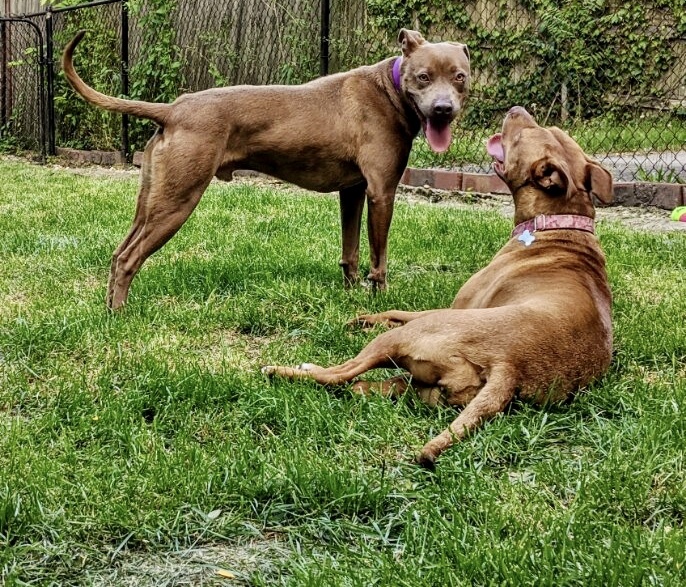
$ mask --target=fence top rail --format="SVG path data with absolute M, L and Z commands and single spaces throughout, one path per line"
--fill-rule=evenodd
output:
M 41 59 L 42 61 L 43 43 L 43 36 L 41 30 L 38 25 L 25 15 L 20 16 L 0 17 L 0 22 L 22 22 L 27 24 L 31 26 L 36 32 L 39 38 L 40 43 L 39 47 L 41 55 Z
M 103 5 L 121 3 L 126 0 L 94 0 L 92 1 L 70 6 L 53 8 L 49 6 L 43 11 L 31 13 L 12 14 L 0 17 L 0 20 L 16 20 L 19 18 L 30 18 L 43 17 L 50 13 L 60 13 L 67 12 Z

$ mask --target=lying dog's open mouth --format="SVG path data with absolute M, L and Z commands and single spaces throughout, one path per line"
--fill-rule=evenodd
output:
M 504 177 L 504 163 L 505 155 L 502 140 L 502 133 L 496 133 L 488 139 L 486 147 L 488 153 L 494 160 L 493 167 L 496 173 L 502 178 Z

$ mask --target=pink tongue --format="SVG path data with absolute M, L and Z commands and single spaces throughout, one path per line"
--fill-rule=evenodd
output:
M 428 119 L 425 131 L 426 138 L 431 148 L 434 152 L 441 153 L 447 150 L 451 143 L 451 133 L 449 124 L 440 125 L 435 125 Z
M 501 133 L 497 133 L 490 137 L 487 142 L 487 151 L 489 155 L 501 163 L 504 162 L 504 152 L 502 144 L 502 137 Z

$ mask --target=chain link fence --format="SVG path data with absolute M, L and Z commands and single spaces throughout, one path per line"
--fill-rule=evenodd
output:
M 18 19 L 11 22 L 0 19 L 0 49 L 2 56 L 0 63 L 0 141 L 13 148 L 23 148 L 38 154 L 44 160 L 46 142 L 44 121 L 45 117 L 44 63 L 45 59 L 42 52 L 44 45 L 42 31 L 35 23 L 27 19 Z
M 583 0 L 480 0 L 404 3 L 387 0 L 142 0 L 135 1 L 103 0 L 76 7 L 57 2 L 52 10 L 27 16 L 46 40 L 23 33 L 19 20 L 3 20 L 2 55 L 3 120 L 0 140 L 33 149 L 40 145 L 40 69 L 39 44 L 44 42 L 47 86 L 45 124 L 49 151 L 54 145 L 107 150 L 141 150 L 154 129 L 148 121 L 125 120 L 87 105 L 73 93 L 57 70 L 62 48 L 79 28 L 89 30 L 76 55 L 76 67 L 87 82 L 105 93 L 156 101 L 171 101 L 181 93 L 222 85 L 251 84 L 294 84 L 398 54 L 396 35 L 401 27 L 418 29 L 429 41 L 454 40 L 468 43 L 472 57 L 473 83 L 469 107 L 455 128 L 453 145 L 446 154 L 435 155 L 421 138 L 416 141 L 409 164 L 420 167 L 440 167 L 485 172 L 491 168 L 483 143 L 499 127 L 505 112 L 515 103 L 529 108 L 541 124 L 562 126 L 620 179 L 686 183 L 686 7 L 681 0 L 616 1 L 608 4 Z

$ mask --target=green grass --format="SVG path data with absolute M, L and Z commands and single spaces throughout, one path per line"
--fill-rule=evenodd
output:
M 686 325 L 685 234 L 634 233 L 609 222 L 599 226 L 615 298 L 615 358 L 609 374 L 568 404 L 544 410 L 519 404 L 443 455 L 433 475 L 410 464 L 414 452 L 455 417 L 451 409 L 430 410 L 409 394 L 398 401 L 327 391 L 309 383 L 268 382 L 258 373 L 261 364 L 340 361 L 357 352 L 374 334 L 347 329 L 344 324 L 357 313 L 391 308 L 420 309 L 449 305 L 460 284 L 488 261 L 506 239 L 511 223 L 497 214 L 434 206 L 398 204 L 390 242 L 390 290 L 375 297 L 362 289 L 343 291 L 339 269 L 338 203 L 333 198 L 302 194 L 265 185 L 225 184 L 211 186 L 193 217 L 166 247 L 149 260 L 133 284 L 129 306 L 114 316 L 104 310 L 108 258 L 129 227 L 134 207 L 135 181 L 84 176 L 0 159 L 0 451 L 0 583 L 6 585 L 181 584 L 193 571 L 210 584 L 346 586 L 391 585 L 682 585 L 686 583 Z M 234 571 L 238 581 L 213 578 L 213 566 L 173 565 L 201 548 L 215 565 Z

